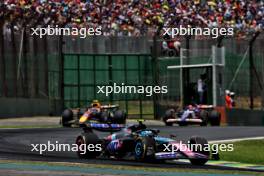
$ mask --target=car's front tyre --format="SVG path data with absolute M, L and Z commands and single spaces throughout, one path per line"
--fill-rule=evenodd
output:
M 155 145 L 155 140 L 153 138 L 146 136 L 148 137 L 139 137 L 136 139 L 134 152 L 135 160 L 140 161 L 154 161 L 155 159 L 155 150 L 156 152 Z
M 100 141 L 97 135 L 91 132 L 87 132 L 89 133 L 81 133 L 76 139 L 76 143 L 78 147 L 78 149 L 77 154 L 79 158 L 87 159 L 91 159 L 95 158 L 100 155 L 102 148 L 99 148 L 96 146 L 100 145 Z M 92 148 L 92 150 L 89 148 L 90 147 Z M 91 146 L 92 144 L 94 147 Z
M 201 154 L 207 157 L 208 158 L 194 158 L 190 159 L 190 162 L 194 165 L 203 165 L 208 161 L 210 154 L 208 141 L 204 138 L 200 137 L 191 137 L 190 139 L 190 143 L 191 149 L 193 152 Z

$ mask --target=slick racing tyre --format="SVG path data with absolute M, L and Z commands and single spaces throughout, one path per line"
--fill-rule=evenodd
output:
M 154 161 L 155 159 L 155 140 L 153 138 L 146 136 L 148 137 L 140 137 L 136 139 L 135 146 L 134 154 L 135 156 L 135 160 L 140 161 Z
M 221 114 L 215 110 L 214 110 L 210 112 L 209 115 L 209 121 L 212 127 L 213 126 L 220 126 L 221 118 Z
M 206 158 L 196 158 L 198 159 L 194 158 L 190 159 L 190 162 L 194 165 L 203 165 L 208 161 L 210 154 L 207 140 L 205 138 L 199 137 L 191 137 L 190 142 L 191 147 L 192 145 L 191 150 L 194 152 L 202 154 L 208 157 Z M 202 147 L 199 147 L 200 146 Z
M 71 123 L 69 123 L 72 119 L 73 121 L 73 114 L 72 110 L 68 109 L 64 110 L 62 114 L 61 123 L 63 127 L 70 127 L 71 125 Z
M 99 120 L 99 122 L 103 123 L 107 123 L 109 115 L 109 113 L 105 111 L 101 113 Z
M 126 123 L 126 119 L 127 117 L 125 112 L 121 110 L 118 110 L 114 112 L 114 118 L 112 119 L 112 123 L 121 124 L 125 124 Z
M 166 126 L 171 126 L 174 124 L 171 122 L 167 122 L 168 119 L 174 119 L 175 117 L 175 110 L 173 109 L 168 109 L 165 113 L 164 118 L 163 116 L 163 120 Z
M 201 110 L 200 115 L 199 114 L 201 121 L 202 119 L 202 124 L 201 122 L 200 126 L 207 126 L 208 120 L 208 112 L 204 110 Z
M 89 133 L 81 133 L 76 139 L 76 143 L 78 147 L 78 149 L 77 154 L 79 158 L 87 159 L 91 159 L 95 158 L 100 155 L 102 149 L 97 147 L 98 146 L 100 145 L 100 141 L 97 135 L 91 132 L 87 132 Z M 88 150 L 89 147 L 87 147 L 92 145 L 94 145 L 93 150 Z

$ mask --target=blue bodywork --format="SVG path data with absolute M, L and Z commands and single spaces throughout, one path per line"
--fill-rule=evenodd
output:
M 166 144 L 170 144 L 170 145 L 174 144 L 178 145 L 178 142 L 171 138 L 163 137 L 158 135 L 159 131 L 152 129 L 147 129 L 146 126 L 137 125 L 133 126 L 126 126 L 119 124 L 107 124 L 93 123 L 89 123 L 88 127 L 101 131 L 110 131 L 108 132 L 117 131 L 121 131 L 112 134 L 108 136 L 104 139 L 106 143 L 105 150 L 108 154 L 113 155 L 119 155 L 120 151 L 140 157 L 142 153 L 142 149 L 143 145 L 141 141 L 137 141 L 138 137 L 150 137 L 154 140 L 156 145 L 155 148 L 155 158 L 163 160 L 170 159 L 177 159 L 182 158 L 186 159 L 191 158 L 203 158 L 207 160 L 208 156 L 190 151 L 186 152 L 180 150 L 172 151 L 174 152 L 162 150 Z
M 86 123 L 86 127 L 94 129 L 100 131 L 110 132 L 115 131 L 119 131 L 125 127 L 123 124 L 112 124 L 102 123 L 98 123 L 88 122 L 90 123 Z

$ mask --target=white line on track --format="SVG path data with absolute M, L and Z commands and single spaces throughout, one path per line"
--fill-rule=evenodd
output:
M 236 142 L 248 140 L 260 140 L 264 139 L 264 136 L 259 136 L 261 137 L 253 137 L 239 138 L 232 139 L 220 140 L 214 140 L 207 142 L 210 144 L 215 143 L 219 143 L 217 144 L 221 143 L 225 143 Z

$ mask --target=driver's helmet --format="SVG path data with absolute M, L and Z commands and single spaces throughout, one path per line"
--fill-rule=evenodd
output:
M 188 105 L 188 109 L 190 109 L 190 110 L 194 108 L 193 105 L 189 104 L 191 105 Z
M 97 100 L 93 100 L 92 104 L 91 102 L 91 107 L 94 108 L 100 108 L 101 106 L 100 102 Z
M 142 124 L 134 124 L 130 125 L 126 128 L 131 130 L 131 132 L 135 132 L 141 130 L 143 130 L 147 128 L 146 125 Z

